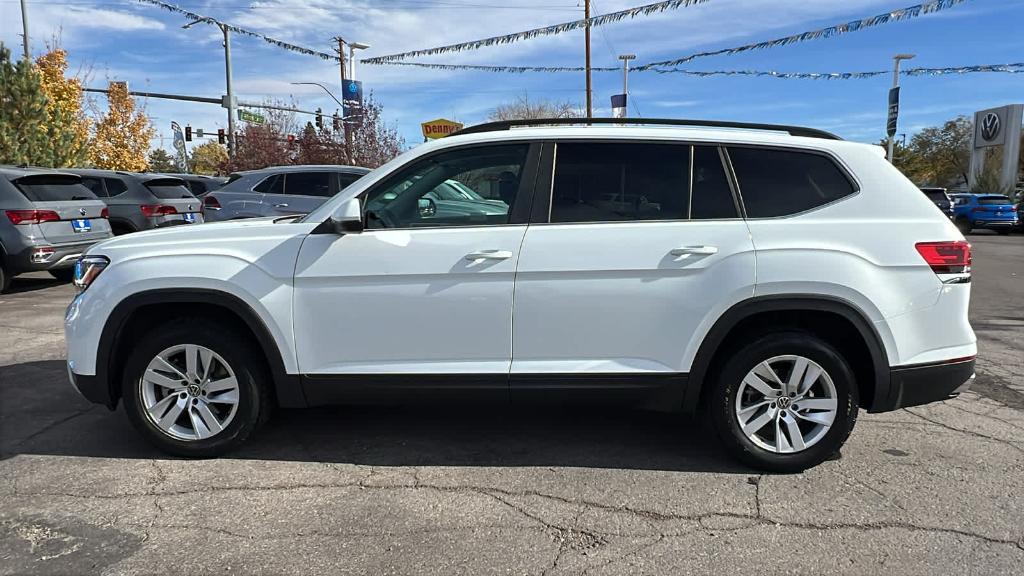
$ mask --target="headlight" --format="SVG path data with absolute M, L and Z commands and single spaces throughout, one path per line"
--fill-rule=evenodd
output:
M 75 263 L 73 284 L 80 292 L 86 290 L 99 275 L 109 264 L 109 259 L 103 256 L 82 256 Z

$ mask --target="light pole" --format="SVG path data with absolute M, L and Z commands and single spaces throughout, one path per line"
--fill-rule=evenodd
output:
M 356 65 L 355 52 L 357 50 L 362 50 L 370 48 L 369 44 L 357 42 L 348 42 L 349 50 L 349 74 L 351 81 L 356 79 L 355 69 Z
M 623 62 L 623 88 L 622 93 L 626 100 L 626 108 L 623 113 L 623 117 L 628 117 L 628 80 L 629 62 L 636 59 L 636 54 L 624 54 L 617 57 Z
M 584 0 L 585 19 L 587 20 L 585 27 L 585 70 L 586 92 L 586 110 L 588 119 L 593 117 L 592 94 L 591 52 L 591 32 L 589 18 L 590 20 L 590 0 Z
M 235 153 L 235 117 L 236 101 L 233 93 L 232 84 L 232 77 L 231 54 L 229 31 L 227 25 L 218 21 L 211 19 L 205 19 L 201 20 L 196 20 L 182 26 L 183 29 L 187 29 L 196 24 L 201 23 L 212 23 L 216 24 L 223 34 L 224 39 L 223 43 L 225 58 L 226 90 L 225 101 L 222 101 L 222 106 L 228 110 L 228 121 L 227 125 L 228 149 L 229 156 L 233 157 Z
M 21 8 L 23 28 L 23 40 L 24 60 L 30 60 L 29 38 L 26 0 L 21 0 L 20 4 Z
M 904 60 L 909 60 L 915 58 L 916 54 L 898 54 L 894 56 L 893 85 L 891 94 L 895 93 L 897 98 L 896 103 L 898 107 L 899 73 L 900 75 L 900 62 Z M 891 127 L 887 126 L 888 144 L 888 158 L 890 163 L 894 163 L 895 135 L 895 126 Z M 893 99 L 890 96 L 890 101 Z
M 316 82 L 292 82 L 289 84 L 296 85 L 314 85 L 319 87 L 325 91 L 339 106 L 344 106 L 342 102 L 324 85 Z

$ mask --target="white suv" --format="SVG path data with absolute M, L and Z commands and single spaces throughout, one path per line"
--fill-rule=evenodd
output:
M 607 401 L 652 409 L 707 413 L 728 450 L 752 466 L 775 471 L 801 470 L 833 456 L 852 432 L 859 407 L 875 413 L 948 398 L 966 388 L 973 376 L 977 342 L 968 321 L 970 247 L 949 219 L 883 158 L 880 147 L 846 142 L 824 132 L 793 127 L 674 121 L 685 126 L 562 125 L 543 120 L 544 128 L 509 122 L 478 126 L 410 151 L 359 180 L 309 215 L 159 230 L 116 238 L 91 248 L 77 266 L 78 295 L 66 313 L 68 368 L 73 384 L 86 398 L 113 408 L 123 398 L 129 418 L 146 438 L 165 451 L 186 456 L 216 456 L 244 442 L 274 406 L 298 407 L 337 403 L 449 400 L 457 397 L 517 402 Z

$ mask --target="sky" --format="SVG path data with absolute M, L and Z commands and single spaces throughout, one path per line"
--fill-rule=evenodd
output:
M 335 35 L 372 45 L 358 54 L 370 57 L 505 34 L 582 18 L 583 5 L 575 0 L 179 0 L 183 8 L 312 49 L 330 53 Z M 134 0 L 27 0 L 31 49 L 36 56 L 56 42 L 68 51 L 72 69 L 97 88 L 112 80 L 128 81 L 131 90 L 218 97 L 225 92 L 224 61 L 220 30 L 202 23 L 185 30 L 186 18 Z M 1024 62 L 1024 38 L 1018 26 L 1024 19 L 1024 0 L 974 0 L 946 11 L 832 38 L 735 55 L 701 58 L 681 67 L 692 70 L 756 69 L 795 72 L 847 72 L 891 69 L 894 53 L 916 53 L 909 66 L 936 67 Z M 630 117 L 710 119 L 804 125 L 828 130 L 853 141 L 877 142 L 884 137 L 890 76 L 856 80 L 809 80 L 739 77 L 697 78 L 638 71 L 630 75 Z M 592 29 L 593 66 L 618 66 L 617 54 L 635 53 L 638 63 L 670 59 L 696 52 L 748 44 L 862 18 L 913 5 L 924 0 L 711 0 L 699 5 L 626 20 Z M 472 124 L 484 121 L 496 106 L 521 98 L 567 101 L 582 107 L 585 97 L 583 73 L 502 73 L 428 70 L 357 63 L 356 76 L 383 106 L 384 119 L 412 146 L 422 141 L 419 123 L 441 117 Z M 232 37 L 234 90 L 242 101 L 293 100 L 301 109 L 334 111 L 337 106 L 320 88 L 291 82 L 319 82 L 339 93 L 338 63 L 282 50 L 253 37 Z M 1024 74 L 974 74 L 953 76 L 903 78 L 899 133 L 911 135 L 926 127 L 985 108 L 1024 101 Z M 585 56 L 581 30 L 509 44 L 417 59 L 437 63 L 544 66 L 581 66 Z M 159 133 L 153 144 L 170 149 L 170 121 L 212 131 L 226 126 L 226 109 L 210 104 L 148 99 L 143 103 Z M 20 55 L 22 27 L 19 0 L 0 0 L 0 41 Z M 622 72 L 594 72 L 595 116 L 610 116 L 610 95 L 621 92 Z M 593 0 L 591 13 L 598 15 L 642 4 L 645 0 Z M 94 104 L 105 106 L 102 95 Z

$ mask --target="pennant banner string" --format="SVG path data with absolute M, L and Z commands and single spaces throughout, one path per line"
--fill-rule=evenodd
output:
M 341 61 L 338 56 L 289 43 L 255 32 L 222 22 L 211 17 L 201 15 L 172 4 L 156 0 L 136 0 L 140 2 L 158 7 L 185 16 L 188 20 L 222 26 L 235 33 L 261 39 L 280 48 L 306 55 L 316 56 L 325 60 Z
M 668 11 L 706 3 L 711 0 L 667 0 L 584 19 L 498 36 L 439 47 L 381 56 L 360 60 L 364 64 L 382 64 L 414 57 L 471 50 L 494 45 L 508 44 L 543 36 L 558 34 L 587 27 L 596 27 L 630 18 Z
M 632 68 L 633 71 L 648 71 L 660 74 L 679 74 L 697 77 L 726 76 L 742 76 L 771 77 L 783 79 L 859 79 L 890 75 L 891 71 L 841 72 L 821 73 L 742 70 L 696 71 L 676 68 L 663 69 L 661 68 L 645 69 Z M 478 71 L 502 73 L 521 73 L 544 72 L 550 73 L 583 72 L 585 67 L 504 66 L 468 65 L 410 62 L 385 62 L 386 65 L 402 66 L 451 71 Z M 996 64 L 935 68 L 920 67 L 901 70 L 901 76 L 931 76 L 985 72 L 1024 73 L 1024 62 L 1010 64 Z M 594 72 L 621 72 L 621 67 L 591 67 Z
M 772 40 L 731 48 L 692 54 L 678 59 L 654 62 L 634 67 L 633 70 L 641 71 L 657 67 L 674 66 L 692 61 L 699 58 L 720 55 L 730 55 L 744 52 L 771 48 L 841 35 L 892 22 L 897 22 L 915 18 L 957 6 L 970 0 L 934 0 L 928 2 L 896 10 L 875 16 Z

